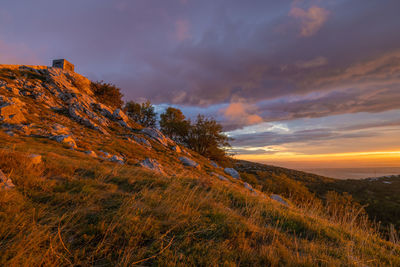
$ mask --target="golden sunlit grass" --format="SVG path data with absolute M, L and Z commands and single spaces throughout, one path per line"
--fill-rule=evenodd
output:
M 0 266 L 64 266 L 69 265 L 122 266 L 143 265 L 213 266 L 217 265 L 236 266 L 255 266 L 278 265 L 306 266 L 325 265 L 333 266 L 388 265 L 400 265 L 400 249 L 398 245 L 381 239 L 368 221 L 354 210 L 349 210 L 339 216 L 339 210 L 330 205 L 331 211 L 318 202 L 294 200 L 291 207 L 287 208 L 260 194 L 256 196 L 251 194 L 239 184 L 223 182 L 208 176 L 181 170 L 171 161 L 171 169 L 176 169 L 176 176 L 163 177 L 129 164 L 123 166 L 94 159 L 79 152 L 67 150 L 58 144 L 44 143 L 37 147 L 35 142 L 21 142 L 12 147 L 3 142 L 0 154 L 0 169 L 11 176 L 16 185 L 16 190 L 0 192 Z M 40 152 L 44 157 L 44 162 L 34 166 L 23 151 Z M 116 150 L 129 148 L 115 141 L 112 145 Z M 168 156 L 159 154 L 160 159 L 169 162 Z

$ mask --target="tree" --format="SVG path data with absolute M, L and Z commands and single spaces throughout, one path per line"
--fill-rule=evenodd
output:
M 190 121 L 186 119 L 181 110 L 172 107 L 168 107 L 164 113 L 160 115 L 160 128 L 162 132 L 176 142 L 183 144 L 186 144 L 187 138 L 189 132 L 190 126 Z
M 229 141 L 231 139 L 222 132 L 222 126 L 213 119 L 211 118 L 207 118 L 203 115 L 198 115 L 195 123 L 191 126 L 189 131 L 187 143 L 188 147 L 202 155 L 215 160 L 222 160 L 226 155 L 224 148 L 230 146 Z
M 229 146 L 229 139 L 222 131 L 222 126 L 213 119 L 211 118 L 207 118 L 202 115 L 198 115 L 196 122 L 193 125 L 190 120 L 187 120 L 180 110 L 175 108 L 169 107 L 160 117 L 160 128 L 163 133 L 175 141 L 197 152 L 202 155 L 217 161 L 223 161 L 226 157 L 225 147 Z
M 133 120 L 138 123 L 145 127 L 155 127 L 156 125 L 156 114 L 154 110 L 154 106 L 148 101 L 144 103 L 137 103 L 133 101 L 128 101 L 130 102 L 127 102 L 124 108 L 125 113 Z
M 91 82 L 91 88 L 94 94 L 98 101 L 108 106 L 115 108 L 122 108 L 123 103 L 122 99 L 123 95 L 120 91 L 120 88 L 119 88 L 114 85 L 110 83 L 106 83 L 103 81 L 100 81 L 96 82 Z

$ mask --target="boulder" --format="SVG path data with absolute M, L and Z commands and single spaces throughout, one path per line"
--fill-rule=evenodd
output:
M 143 167 L 161 174 L 165 174 L 163 170 L 162 165 L 158 163 L 155 159 L 146 158 L 146 159 L 140 162 L 140 165 Z
M 142 130 L 142 132 L 150 137 L 154 140 L 160 143 L 165 146 L 167 146 L 172 143 L 173 143 L 172 140 L 171 140 L 163 135 L 159 130 L 152 128 L 146 128 Z
M 37 154 L 33 154 L 29 155 L 29 157 L 31 161 L 32 164 L 35 165 L 40 164 L 42 161 L 42 156 Z
M 185 166 L 192 167 L 198 169 L 200 169 L 201 168 L 199 164 L 196 162 L 186 157 L 179 157 L 179 159 L 182 163 Z
M 70 148 L 75 149 L 77 148 L 77 146 L 74 139 L 73 139 L 71 135 L 58 135 L 53 137 L 57 142 L 68 145 Z
M 240 179 L 240 175 L 239 174 L 235 169 L 231 168 L 226 168 L 225 167 L 224 172 L 227 174 L 231 176 L 236 179 Z
M 289 205 L 281 196 L 274 194 L 273 194 L 269 197 L 272 199 L 280 203 L 285 206 L 289 206 Z
M 8 178 L 0 169 L 0 189 L 4 190 L 8 190 L 14 188 L 15 186 L 10 178 Z

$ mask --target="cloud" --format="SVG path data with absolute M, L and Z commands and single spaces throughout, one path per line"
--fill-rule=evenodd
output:
M 328 60 L 324 57 L 320 57 L 322 56 L 306 61 L 297 61 L 295 65 L 300 68 L 306 68 L 304 69 L 318 67 L 328 64 Z
M 321 28 L 328 18 L 330 12 L 323 8 L 316 6 L 312 6 L 307 10 L 297 7 L 293 7 L 290 11 L 288 15 L 299 20 L 300 22 L 300 36 L 307 37 L 313 35 Z
M 175 24 L 175 38 L 180 42 L 184 41 L 190 38 L 191 37 L 189 29 L 190 29 L 190 26 L 188 21 L 186 20 L 177 20 Z
M 223 123 L 225 131 L 226 130 L 234 129 L 240 127 L 261 123 L 263 120 L 261 117 L 254 113 L 254 109 L 249 105 L 238 101 L 230 103 L 228 107 L 224 108 L 220 111 L 225 118 Z

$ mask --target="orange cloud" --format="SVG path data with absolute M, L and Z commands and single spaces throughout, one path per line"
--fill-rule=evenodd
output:
M 255 114 L 250 105 L 247 105 L 241 102 L 233 102 L 235 103 L 230 103 L 230 105 L 225 109 L 223 111 L 224 116 L 227 118 L 230 123 L 232 123 L 243 126 L 247 125 L 251 125 L 263 122 L 263 119 L 259 116 Z
M 316 33 L 322 26 L 326 21 L 330 13 L 326 9 L 315 6 L 313 6 L 306 10 L 298 7 L 294 7 L 290 10 L 289 15 L 290 16 L 300 20 L 300 25 L 301 29 L 299 34 L 304 37 L 310 36 Z

